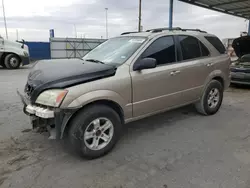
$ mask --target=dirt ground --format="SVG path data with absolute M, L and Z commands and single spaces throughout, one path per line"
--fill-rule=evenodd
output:
M 29 118 L 22 111 L 22 105 L 16 93 L 16 89 L 23 90 L 29 69 L 23 68 L 19 70 L 0 70 L 0 188 L 104 188 L 177 188 L 250 188 L 250 182 L 250 93 L 250 87 L 230 87 L 226 92 L 221 110 L 214 116 L 205 117 L 196 113 L 192 106 L 186 107 L 129 124 L 124 129 L 124 133 L 121 140 L 110 154 L 97 160 L 88 161 L 81 159 L 65 149 L 63 141 L 48 140 L 46 134 L 39 134 L 30 130 Z

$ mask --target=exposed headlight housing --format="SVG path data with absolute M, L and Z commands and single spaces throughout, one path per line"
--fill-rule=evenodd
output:
M 57 89 L 50 89 L 52 90 L 48 90 L 41 93 L 36 100 L 36 102 L 35 103 L 44 105 L 54 107 L 59 107 L 65 97 L 66 96 L 68 92 L 67 90 Z

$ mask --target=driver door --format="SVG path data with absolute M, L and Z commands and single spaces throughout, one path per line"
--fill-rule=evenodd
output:
M 159 38 L 152 42 L 146 50 L 142 54 L 139 59 L 148 57 L 157 59 L 157 67 L 150 69 L 146 69 L 139 71 L 133 71 L 131 72 L 133 92 L 133 116 L 135 117 L 152 114 L 165 109 L 178 105 L 181 97 L 181 89 L 182 91 L 181 83 L 182 81 L 180 75 L 180 64 L 177 63 L 177 50 L 174 38 L 173 36 L 165 36 Z

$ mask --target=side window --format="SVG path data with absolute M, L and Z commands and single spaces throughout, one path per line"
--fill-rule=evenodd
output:
M 201 53 L 203 57 L 205 56 L 209 56 L 210 54 L 210 53 L 206 46 L 201 42 L 200 43 Z
M 205 36 L 206 39 L 220 52 L 218 53 L 225 54 L 226 50 L 224 46 L 220 40 L 221 39 L 216 38 L 218 37 L 209 36 Z
M 172 36 L 165 36 L 167 37 L 162 37 L 157 39 L 146 49 L 142 55 L 142 58 L 147 58 L 145 57 L 154 58 L 157 60 L 157 65 L 164 64 L 175 62 L 176 62 L 176 53 L 174 40 Z
M 183 59 L 184 60 L 192 59 L 201 57 L 201 52 L 199 43 L 198 39 L 195 38 L 191 36 L 179 36 L 179 40 L 181 48 Z

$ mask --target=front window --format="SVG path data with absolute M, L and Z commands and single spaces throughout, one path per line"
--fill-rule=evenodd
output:
M 127 36 L 122 36 L 124 37 L 119 37 L 110 39 L 107 41 L 103 43 L 91 51 L 83 57 L 83 60 L 93 60 L 101 62 L 107 64 L 116 64 L 120 65 L 127 61 L 141 45 L 145 42 L 147 38 L 143 37 Z
M 176 48 L 173 36 L 165 36 L 155 40 L 146 50 L 143 54 L 142 57 L 143 58 L 153 58 L 157 60 L 157 65 L 167 64 L 171 63 L 176 62 Z

